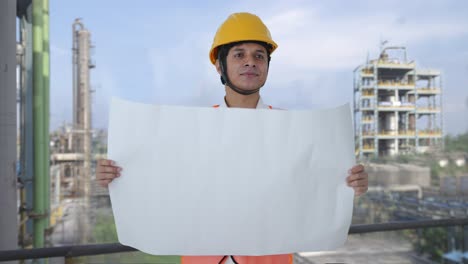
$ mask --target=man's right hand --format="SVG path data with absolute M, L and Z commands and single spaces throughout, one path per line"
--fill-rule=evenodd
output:
M 107 188 L 109 183 L 115 178 L 120 176 L 120 172 L 122 171 L 122 168 L 118 167 L 114 161 L 112 160 L 103 159 L 99 159 L 97 163 L 96 178 L 97 181 L 100 186 Z

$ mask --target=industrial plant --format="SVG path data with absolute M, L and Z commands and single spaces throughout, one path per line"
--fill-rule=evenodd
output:
M 443 131 L 442 100 L 443 91 L 442 73 L 435 69 L 424 69 L 417 67 L 416 61 L 408 61 L 406 47 L 383 47 L 378 58 L 371 60 L 367 60 L 365 64 L 358 66 L 354 71 L 354 111 L 356 146 L 356 154 L 361 158 L 368 158 L 411 153 L 422 153 L 441 149 L 443 143 L 442 139 Z
M 49 0 L 0 0 L 0 257 L 0 261 L 24 261 L 20 263 L 43 263 L 44 259 L 58 257 L 61 261 L 49 263 L 68 263 L 76 258 L 85 256 L 90 258 L 78 263 L 179 263 L 177 257 L 157 256 L 157 261 L 151 262 L 144 256 L 120 262 L 120 258 L 133 249 L 118 244 L 108 190 L 98 185 L 96 179 L 96 161 L 107 156 L 107 130 L 93 127 L 93 110 L 94 88 L 92 83 L 95 66 L 93 37 L 98 36 L 90 20 L 71 17 L 66 25 L 70 40 L 69 54 L 65 52 L 72 74 L 68 85 L 59 88 L 71 91 L 72 96 L 67 99 L 72 107 L 69 120 L 51 130 L 49 122 L 50 114 L 50 74 Z M 388 45 L 385 40 L 373 58 L 363 58 L 352 65 L 362 65 L 345 70 L 350 78 L 342 89 L 353 101 L 355 156 L 357 161 L 365 166 L 369 184 L 366 194 L 354 200 L 352 223 L 349 233 L 351 247 L 321 255 L 294 255 L 294 264 L 331 263 L 341 260 L 347 263 L 369 263 L 369 256 L 387 263 L 435 263 L 430 255 L 434 250 L 445 263 L 461 263 L 468 259 L 468 133 L 450 137 L 444 129 L 444 92 L 448 94 L 450 84 L 444 84 L 444 68 L 434 64 L 435 70 L 419 66 L 424 58 L 408 58 L 409 47 Z M 389 236 L 394 236 L 405 243 L 390 241 Z M 370 241 L 365 238 L 369 233 L 376 234 Z M 300 194 L 303 199 L 308 199 L 307 194 Z M 109 259 L 99 258 L 111 255 Z

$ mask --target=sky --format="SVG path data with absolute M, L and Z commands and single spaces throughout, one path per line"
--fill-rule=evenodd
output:
M 278 1 L 250 0 L 226 1 L 156 1 L 144 0 L 126 1 L 94 0 L 66 1 L 50 0 L 51 99 L 51 130 L 71 121 L 72 101 L 72 24 L 76 18 L 81 18 L 84 25 L 91 33 L 92 42 L 94 46 L 92 59 L 97 66 L 91 72 L 91 82 L 93 91 L 93 128 L 107 128 L 109 103 L 112 96 L 145 103 L 204 106 L 218 104 L 225 94 L 214 66 L 209 61 L 208 55 L 216 29 L 233 12 L 249 12 L 258 15 L 268 27 L 274 40 L 280 47 L 273 53 L 267 82 L 260 92 L 264 101 L 276 107 L 291 109 L 309 109 L 339 105 L 353 100 L 353 70 L 365 62 L 368 56 L 372 59 L 379 55 L 380 43 L 385 40 L 395 46 L 406 46 L 409 60 L 414 60 L 419 68 L 430 68 L 442 70 L 443 76 L 443 120 L 445 133 L 456 134 L 468 131 L 468 15 L 468 2 L 452 0 L 440 1 L 431 0 L 355 1 L 308 1 L 292 0 Z

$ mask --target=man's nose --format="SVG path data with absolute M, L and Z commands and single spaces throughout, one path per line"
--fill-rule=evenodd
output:
M 244 66 L 247 67 L 256 67 L 255 59 L 254 56 L 246 56 L 246 58 L 244 62 Z

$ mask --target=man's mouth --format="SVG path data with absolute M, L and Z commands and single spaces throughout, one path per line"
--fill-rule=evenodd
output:
M 245 72 L 247 73 L 242 73 L 239 75 L 250 76 L 258 76 L 258 74 L 253 72 Z

